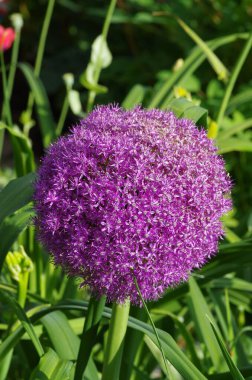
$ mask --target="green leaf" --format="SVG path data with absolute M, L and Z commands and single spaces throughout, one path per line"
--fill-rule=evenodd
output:
M 13 296 L 12 296 L 5 292 L 2 292 L 2 294 L 11 307 L 14 312 L 23 326 L 30 338 L 37 352 L 40 357 L 44 354 L 44 351 L 38 337 L 37 337 L 32 324 L 30 320 L 27 316 L 24 310 L 18 303 Z
M 207 121 L 208 111 L 205 109 L 199 106 L 195 106 L 192 102 L 184 98 L 177 98 L 179 99 L 175 99 L 168 104 L 167 108 L 174 112 L 176 116 L 182 118 L 186 118 L 192 120 L 196 125 L 200 126 L 207 127 Z
M 173 319 L 174 322 L 178 328 L 186 344 L 187 350 L 187 355 L 191 358 L 192 362 L 196 365 L 199 370 L 201 370 L 201 363 L 197 355 L 196 349 L 193 338 L 191 334 L 188 330 L 189 330 L 187 325 L 185 322 L 184 318 L 178 315 L 174 315 L 173 313 L 169 311 L 170 309 L 170 304 L 168 305 L 169 306 L 160 304 L 160 302 L 155 303 L 155 308 L 152 308 L 151 313 L 157 315 L 168 316 Z M 181 309 L 181 305 L 180 304 L 179 309 Z
M 1 370 L 0 371 L 0 380 L 6 380 L 7 378 L 7 377 L 11 363 L 11 362 L 13 355 L 13 350 L 10 350 L 9 352 L 2 361 L 0 361 Z
M 7 125 L 1 122 L 0 123 L 0 130 L 7 129 L 9 133 L 18 138 L 24 141 L 26 149 L 29 145 L 29 148 L 31 148 L 31 140 L 21 131 L 17 125 L 12 125 L 14 126 L 10 127 Z
M 61 359 L 70 360 L 76 360 L 77 358 L 80 345 L 80 339 L 74 333 L 70 325 L 68 320 L 64 314 L 59 311 L 55 311 L 41 318 L 42 323 L 46 329 L 54 348 Z M 98 372 L 89 352 L 89 357 L 87 361 L 85 373 L 85 380 L 99 380 Z M 83 359 L 85 360 L 85 356 Z
M 133 86 L 122 103 L 122 107 L 126 109 L 130 109 L 135 106 L 142 103 L 145 93 L 145 87 L 139 84 L 137 84 Z
M 185 379 L 189 379 L 206 380 L 206 377 L 198 370 L 196 366 L 193 365 L 187 357 L 177 345 L 176 343 L 170 335 L 162 330 L 157 329 L 157 331 L 161 341 L 165 356 L 167 359 Z M 154 334 L 147 330 L 146 326 L 142 326 L 134 323 L 134 327 L 144 332 L 156 345 L 158 348 L 158 343 Z M 131 324 L 129 321 L 129 327 Z
M 184 30 L 192 39 L 202 50 L 206 56 L 209 62 L 210 63 L 217 74 L 219 79 L 225 81 L 227 80 L 228 76 L 228 70 L 216 55 L 209 47 L 189 26 L 181 19 L 176 17 L 177 20 L 179 24 Z
M 248 103 L 251 104 L 252 98 L 252 89 L 247 89 L 235 95 L 231 98 L 229 103 L 227 107 L 226 113 L 229 114 L 233 111 L 237 109 L 241 106 Z
M 0 192 L 0 225 L 6 216 L 8 216 L 24 206 L 32 200 L 33 192 L 33 185 L 35 177 L 35 173 L 29 173 L 29 174 L 10 181 L 8 185 Z
M 166 366 L 164 366 L 164 360 L 160 351 L 160 350 L 152 340 L 148 336 L 144 336 L 144 341 L 148 347 L 152 354 L 155 358 L 157 362 L 160 366 L 163 372 L 166 373 L 166 367 L 167 366 L 169 368 L 169 380 L 175 380 L 171 371 L 170 364 L 165 358 L 165 360 Z
M 98 94 L 105 93 L 108 91 L 107 87 L 100 85 L 96 83 L 96 70 L 95 66 L 91 63 L 89 64 L 88 65 L 86 70 L 80 77 L 80 82 L 85 88 Z
M 160 338 L 164 352 L 166 357 L 182 376 L 186 379 L 206 380 L 206 377 L 194 366 L 169 334 L 163 331 L 158 329 L 158 334 Z M 88 303 L 84 301 L 68 301 L 67 303 L 63 303 L 57 306 L 47 308 L 35 314 L 31 318 L 32 323 L 36 322 L 45 315 L 57 310 L 76 310 L 83 311 L 88 309 Z M 4 357 L 8 353 L 10 349 L 14 347 L 22 336 L 24 332 L 23 328 L 19 327 L 16 331 L 9 335 L 0 347 L 0 358 Z M 128 325 L 129 327 L 148 335 L 157 346 L 158 344 L 155 335 L 153 334 L 152 327 L 145 323 L 129 316 Z M 106 307 L 103 313 L 103 317 L 111 319 L 111 309 Z M 93 380 L 91 377 L 89 380 Z
M 237 123 L 230 127 L 223 129 L 225 130 L 220 130 L 218 135 L 217 140 L 218 144 L 221 145 L 222 141 L 223 140 L 224 140 L 235 134 L 237 134 L 247 129 L 248 128 L 252 127 L 252 118 L 248 119 L 243 122 L 241 122 Z
M 5 219 L 3 223 L 0 226 L 1 245 L 0 260 L 0 271 L 1 269 L 6 255 L 17 238 L 22 231 L 28 226 L 31 221 L 31 219 L 34 215 L 33 210 L 29 206 L 25 206 L 22 210 L 15 214 Z
M 244 138 L 237 138 L 233 137 L 235 138 L 230 138 L 223 140 L 218 141 L 219 149 L 218 151 L 220 155 L 221 154 L 222 154 L 234 151 L 243 152 L 252 152 L 252 141 L 250 141 Z
M 82 113 L 82 107 L 81 103 L 80 96 L 79 92 L 75 90 L 69 90 L 68 93 L 68 100 L 70 108 L 74 115 L 81 115 Z
M 90 61 L 94 64 L 101 68 L 105 68 L 109 66 L 111 64 L 112 60 L 112 55 L 109 49 L 106 41 L 102 35 L 99 35 L 94 41 L 92 45 L 91 57 Z
M 31 375 L 30 380 L 73 380 L 73 372 L 74 366 L 72 362 L 70 361 L 60 359 L 56 352 L 49 348 L 45 355 L 41 358 L 38 365 Z
M 205 299 L 193 277 L 190 277 L 189 283 L 190 293 L 189 295 L 190 297 L 191 310 L 194 322 L 195 328 L 197 330 L 200 337 L 205 344 L 209 353 L 216 370 L 219 371 L 226 368 L 223 368 L 223 364 L 221 352 L 208 320 L 207 321 L 206 314 L 213 318 Z
M 209 316 L 207 316 L 208 319 L 210 323 L 215 336 L 218 342 L 220 348 L 222 352 L 224 358 L 230 370 L 230 373 L 233 379 L 236 380 L 245 380 L 241 373 L 237 367 L 234 363 L 227 349 L 226 348 L 221 336 L 218 331 L 218 330 L 213 322 Z
M 193 106 L 191 107 L 186 109 L 183 114 L 183 118 L 186 118 L 192 120 L 197 126 L 201 126 L 202 127 L 207 128 L 207 123 L 208 111 L 202 107 L 198 106 Z
M 43 142 L 44 147 L 48 147 L 51 142 L 56 138 L 56 126 L 53 118 L 49 100 L 47 96 L 46 91 L 42 82 L 39 78 L 35 76 L 33 70 L 31 66 L 25 63 L 21 63 L 17 66 L 20 68 L 24 75 L 34 95 L 36 107 L 40 124 Z
M 182 117 L 183 113 L 185 112 L 187 108 L 191 108 L 192 106 L 192 102 L 184 98 L 179 98 L 172 100 L 167 106 L 167 108 L 171 110 L 177 117 Z
M 97 81 L 97 77 L 100 70 L 106 68 L 111 64 L 112 60 L 112 56 L 107 44 L 106 40 L 103 35 L 99 35 L 94 41 L 92 45 L 91 56 L 90 61 L 84 73 L 80 77 L 80 83 L 86 88 L 97 93 L 103 93 L 107 92 L 107 88 L 98 84 Z
M 247 293 L 248 292 L 252 292 L 252 283 L 242 279 L 234 277 L 220 277 L 222 278 L 217 278 L 212 280 L 209 284 L 210 287 L 214 288 L 225 289 L 225 288 L 239 290 Z
M 170 102 L 173 95 L 173 88 L 175 85 L 178 86 L 187 78 L 191 76 L 194 71 L 203 63 L 206 58 L 205 54 L 199 47 L 195 47 L 185 61 L 182 67 L 178 71 L 174 72 L 172 76 L 166 80 L 153 96 L 147 108 L 156 108 L 154 107 L 166 108 L 168 103 Z M 240 38 L 244 39 L 248 38 L 248 33 L 242 34 L 237 33 L 223 37 L 218 38 L 207 42 L 207 44 L 212 51 L 223 45 L 225 45 L 235 41 Z
M 53 346 L 60 358 L 70 360 L 76 360 L 79 348 L 80 342 L 79 338 L 75 335 L 71 328 L 65 315 L 61 311 L 57 311 L 44 316 L 41 321 L 45 328 L 49 336 Z

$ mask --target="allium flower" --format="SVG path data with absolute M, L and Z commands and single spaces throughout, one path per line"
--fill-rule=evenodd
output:
M 172 112 L 156 110 L 145 110 L 138 107 L 128 112 L 114 105 L 97 107 L 79 126 L 74 127 L 69 135 L 61 138 L 49 148 L 39 171 L 35 192 L 35 203 L 40 240 L 53 255 L 55 263 L 62 265 L 69 274 L 83 277 L 83 285 L 88 285 L 93 293 L 99 296 L 105 293 L 110 301 L 122 302 L 128 298 L 134 303 L 139 304 L 139 297 L 134 282 L 134 275 L 145 300 L 156 300 L 167 288 L 187 279 L 191 271 L 202 266 L 217 251 L 218 239 L 224 235 L 220 217 L 232 207 L 229 197 L 231 182 L 225 171 L 223 159 L 217 155 L 213 141 L 207 138 L 205 131 L 198 129 L 191 120 L 177 119 Z
M 1 24 L 0 26 L 0 50 L 3 51 L 9 49 L 12 45 L 15 39 L 15 31 L 11 28 L 4 28 Z

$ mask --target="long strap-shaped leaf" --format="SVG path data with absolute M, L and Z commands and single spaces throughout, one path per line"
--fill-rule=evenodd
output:
M 10 215 L 27 204 L 32 200 L 33 190 L 33 184 L 35 177 L 35 173 L 30 173 L 22 177 L 20 177 L 9 182 L 5 188 L 0 192 L 0 224 L 2 223 L 5 217 Z
M 223 363 L 220 349 L 211 328 L 209 322 L 206 318 L 206 314 L 211 315 L 211 312 L 201 291 L 195 280 L 191 277 L 189 281 L 189 286 L 190 290 L 189 297 L 190 303 L 189 305 L 195 321 L 195 328 L 198 333 L 199 337 L 206 346 L 214 366 L 217 371 L 223 370 Z
M 163 348 L 166 359 L 170 361 L 171 363 L 185 379 L 189 379 L 206 380 L 206 377 L 194 366 L 169 334 L 159 329 L 157 331 Z M 83 311 L 88 309 L 88 303 L 84 301 L 70 301 L 66 304 L 61 304 L 57 306 L 46 308 L 42 311 L 35 314 L 31 317 L 31 321 L 34 323 L 38 321 L 43 316 L 57 310 L 76 310 Z M 0 360 L 16 345 L 24 333 L 24 329 L 20 327 L 10 335 L 6 339 L 0 346 Z M 132 328 L 145 334 L 158 346 L 158 342 L 151 326 L 134 318 L 129 317 L 128 323 L 128 327 Z M 110 308 L 105 307 L 103 313 L 103 317 L 110 319 L 112 314 Z
M 56 137 L 56 126 L 54 122 L 50 105 L 44 86 L 41 80 L 37 77 L 35 75 L 31 66 L 25 63 L 21 63 L 17 66 L 20 68 L 24 75 L 34 95 L 36 107 L 40 125 L 44 147 L 47 147 Z
M 193 40 L 200 48 L 204 53 L 215 71 L 220 79 L 225 81 L 227 79 L 228 75 L 228 70 L 216 55 L 202 39 L 180 18 L 176 18 L 179 24 L 183 29 Z
M 218 330 L 212 320 L 207 316 L 209 320 L 214 334 L 217 340 L 221 350 L 223 354 L 223 356 L 230 370 L 230 373 L 233 379 L 236 380 L 245 380 L 238 368 L 234 363 L 228 351 L 225 346 L 220 334 L 219 334 Z
M 40 357 L 44 354 L 44 351 L 42 346 L 35 332 L 32 324 L 30 320 L 27 316 L 24 310 L 17 302 L 14 297 L 5 292 L 2 293 L 2 294 L 11 307 L 14 312 L 21 323 L 24 329 L 25 329 L 34 345 L 35 348 L 37 352 Z

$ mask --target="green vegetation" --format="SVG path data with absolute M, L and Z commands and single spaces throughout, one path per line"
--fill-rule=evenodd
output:
M 148 0 L 93 1 L 51 0 L 46 1 L 16 0 L 11 3 L 10 14 L 15 13 L 10 22 L 6 14 L 3 20 L 4 27 L 12 25 L 16 34 L 12 48 L 1 52 L 2 101 L 0 128 L 0 271 L 0 380 L 85 380 L 97 380 L 101 378 L 105 358 L 113 354 L 106 352 L 106 341 L 122 341 L 122 337 L 113 338 L 108 330 L 110 319 L 116 318 L 109 304 L 104 307 L 105 299 L 98 301 L 90 297 L 87 289 L 79 288 L 81 280 L 68 278 L 59 267 L 55 268 L 44 248 L 38 242 L 32 220 L 34 216 L 33 203 L 33 183 L 42 153 L 57 137 L 64 133 L 97 104 L 118 103 L 129 109 L 140 103 L 147 108 L 171 109 L 178 117 L 191 118 L 199 127 L 207 129 L 209 138 L 215 139 L 234 184 L 232 195 L 234 208 L 223 220 L 226 232 L 225 239 L 220 242 L 219 253 L 203 268 L 192 275 L 189 282 L 168 290 L 159 301 L 144 305 L 149 309 L 131 307 L 125 341 L 120 353 L 121 366 L 115 372 L 108 368 L 104 378 L 108 379 L 110 373 L 120 373 L 120 380 L 163 379 L 178 380 L 209 380 L 252 379 L 252 170 L 252 70 L 251 1 L 227 1 L 179 0 L 175 2 Z

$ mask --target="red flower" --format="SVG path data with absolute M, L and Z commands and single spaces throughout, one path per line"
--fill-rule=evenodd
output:
M 15 33 L 14 29 L 10 28 L 4 28 L 1 24 L 0 27 L 0 51 L 3 51 L 9 49 L 12 45 L 15 38 Z

